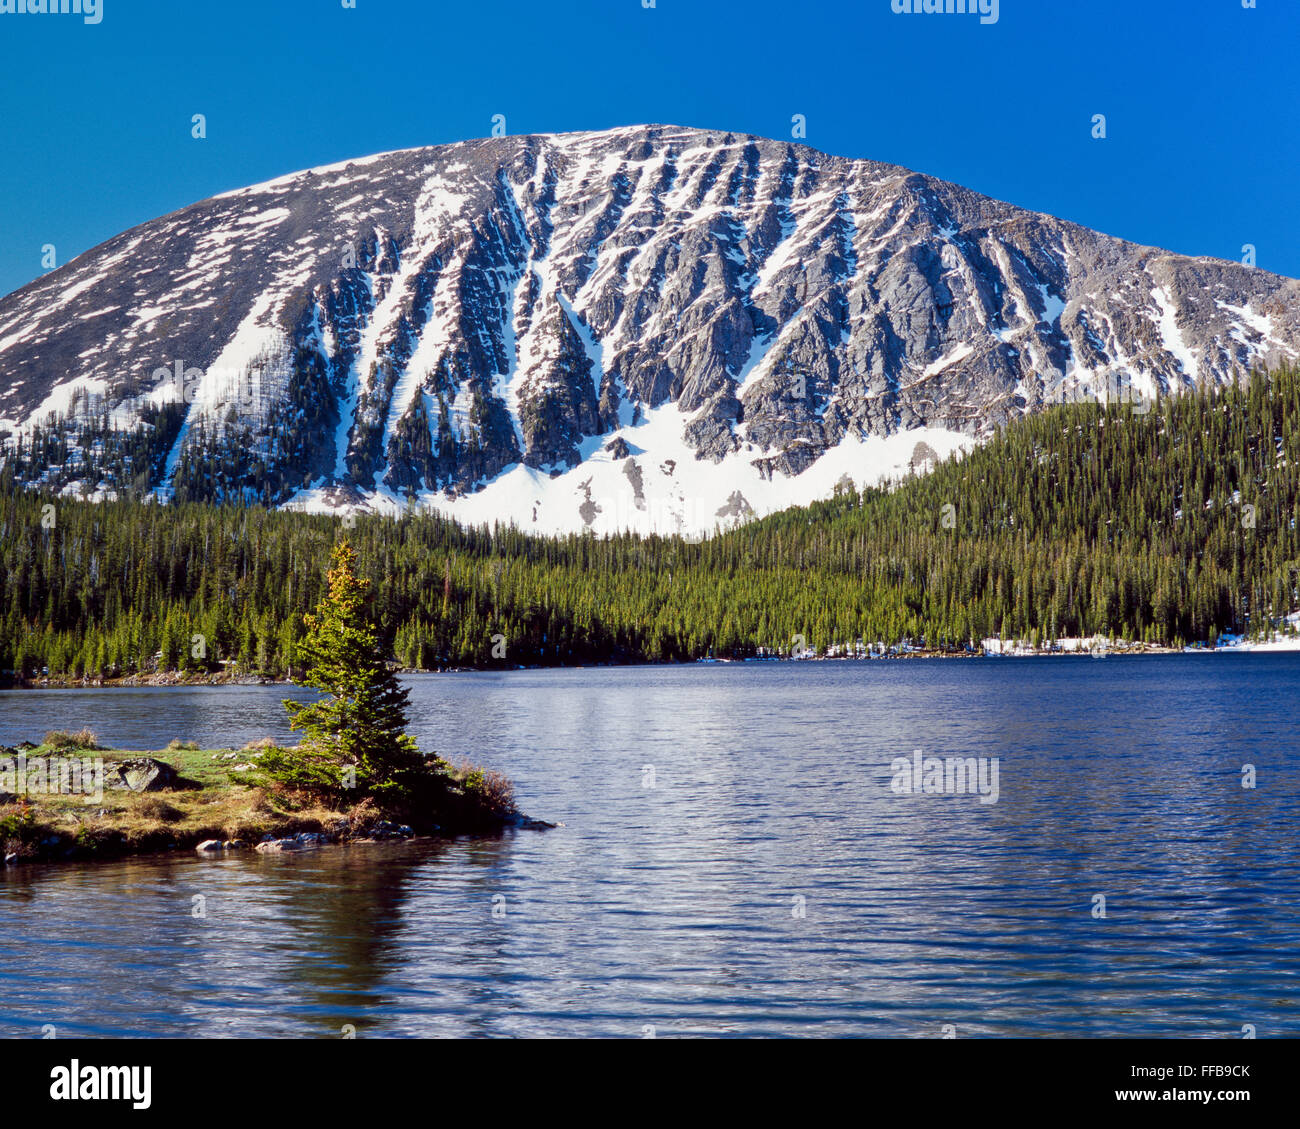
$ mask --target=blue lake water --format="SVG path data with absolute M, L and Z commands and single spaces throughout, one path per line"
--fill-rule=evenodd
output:
M 88 865 L 27 866 L 0 872 L 0 1035 L 38 1035 L 47 1023 L 61 1035 L 322 1035 L 447 1036 L 840 1035 L 916 1037 L 1039 1036 L 1240 1037 L 1248 1024 L 1262 1037 L 1300 1035 L 1300 737 L 1300 656 L 1266 654 L 694 666 L 416 676 L 411 727 L 426 748 L 488 764 L 512 776 L 522 809 L 565 826 L 486 840 L 336 848 L 291 857 L 158 857 Z M 0 693 L 0 744 L 87 725 L 114 747 L 159 748 L 174 736 L 217 747 L 285 733 L 281 686 Z M 999 796 L 896 793 L 892 761 L 920 749 L 929 757 L 998 757 Z M 1255 765 L 1257 787 L 1242 788 L 1244 764 Z

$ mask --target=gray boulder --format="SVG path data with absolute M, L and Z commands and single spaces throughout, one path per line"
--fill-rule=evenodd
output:
M 260 842 L 255 849 L 262 853 L 279 853 L 300 850 L 304 845 L 292 837 Z
M 161 791 L 176 788 L 179 783 L 179 776 L 174 767 L 164 762 L 148 757 L 142 757 L 105 764 L 105 784 L 108 788 L 143 793 Z

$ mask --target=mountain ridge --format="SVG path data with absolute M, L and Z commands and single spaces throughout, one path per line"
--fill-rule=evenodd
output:
M 1230 380 L 1235 371 L 1300 358 L 1300 282 L 1228 261 L 1174 254 L 1101 234 L 894 165 L 832 156 L 797 143 L 674 126 L 637 126 L 607 131 L 509 136 L 382 153 L 285 175 L 206 199 L 127 231 L 0 300 L 0 430 L 21 479 L 92 495 L 134 487 L 167 497 L 232 498 L 293 507 L 398 510 L 410 500 L 474 521 L 498 518 L 539 530 L 694 532 L 827 495 L 845 478 L 864 485 L 967 449 L 999 423 L 1061 399 L 1103 394 L 1150 397 Z M 52 411 L 66 418 L 50 432 L 32 430 Z

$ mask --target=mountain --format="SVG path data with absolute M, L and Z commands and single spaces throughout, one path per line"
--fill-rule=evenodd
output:
M 250 500 L 291 508 L 396 510 L 413 499 L 469 521 L 513 520 L 528 531 L 699 531 L 928 465 L 1053 400 L 1108 394 L 1146 398 L 1231 380 L 1236 371 L 1300 358 L 1300 283 L 1235 263 L 1147 249 L 887 164 L 829 156 L 798 144 L 665 125 L 602 132 L 496 138 L 383 154 L 288 176 L 213 198 L 133 229 L 0 300 L 0 431 L 17 477 L 94 497 L 127 489 L 169 498 Z

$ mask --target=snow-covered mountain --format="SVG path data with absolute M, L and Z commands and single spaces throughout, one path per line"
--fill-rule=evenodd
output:
M 860 485 L 964 448 L 995 424 L 1064 397 L 1113 394 L 1151 397 L 1300 355 L 1300 283 L 1228 261 L 1184 257 L 1122 241 L 890 165 L 832 157 L 797 144 L 677 127 L 645 126 L 595 133 L 507 137 L 385 154 L 302 172 L 208 200 L 133 229 L 0 300 L 0 436 L 20 477 L 96 495 L 127 488 L 190 498 L 238 497 L 294 507 L 398 509 L 413 499 L 471 521 L 513 520 L 526 529 L 695 531 L 827 495 L 846 478 Z

